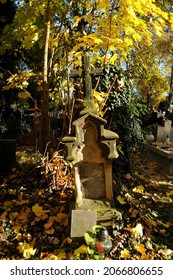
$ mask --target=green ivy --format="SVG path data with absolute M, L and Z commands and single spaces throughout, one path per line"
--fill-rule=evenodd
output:
M 131 153 L 133 148 L 138 145 L 142 137 L 140 125 L 139 115 L 133 102 L 132 84 L 125 71 L 121 68 L 115 67 L 115 65 L 109 65 L 104 71 L 104 76 L 99 86 L 99 90 L 105 92 L 109 92 L 109 97 L 105 106 L 105 109 L 107 109 L 107 112 L 105 116 L 107 123 L 108 128 L 115 132 L 119 135 L 119 143 L 122 147 L 118 158 L 113 163 L 113 169 L 114 173 L 120 175 L 120 173 L 125 174 L 132 171 L 131 157 Z

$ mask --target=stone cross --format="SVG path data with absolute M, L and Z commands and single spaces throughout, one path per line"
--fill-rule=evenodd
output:
M 75 69 L 71 71 L 70 76 L 72 78 L 77 78 L 81 77 L 83 78 L 84 92 L 84 107 L 87 108 L 90 112 L 93 108 L 94 111 L 94 105 L 92 101 L 93 96 L 92 93 L 92 76 L 99 76 L 103 75 L 103 73 L 101 67 L 96 67 L 92 69 L 91 67 L 90 60 L 89 56 L 84 52 L 82 56 L 82 69 L 75 70 Z M 85 102 L 86 101 L 88 102 Z
M 78 237 L 82 237 L 87 230 L 91 231 L 94 225 L 99 224 L 103 226 L 113 224 L 121 215 L 114 207 L 114 202 L 112 184 L 112 160 L 118 158 L 118 153 L 116 147 L 116 142 L 118 138 L 117 134 L 104 128 L 104 126 L 107 122 L 102 118 L 98 116 L 98 113 L 94 106 L 94 101 L 92 93 L 92 75 L 97 76 L 103 75 L 101 68 L 91 68 L 89 56 L 85 53 L 82 54 L 82 69 L 76 70 L 72 70 L 70 77 L 73 78 L 83 77 L 84 95 L 83 104 L 84 108 L 80 113 L 81 116 L 73 122 L 75 135 L 63 137 L 62 141 L 67 148 L 67 152 L 66 159 L 72 162 L 74 170 L 75 184 L 75 200 L 74 205 L 71 205 L 71 229 L 70 234 L 72 238 Z

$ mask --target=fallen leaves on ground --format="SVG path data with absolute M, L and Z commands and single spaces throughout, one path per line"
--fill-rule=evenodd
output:
M 51 188 L 50 181 L 45 180 L 37 166 L 36 161 L 36 155 L 33 147 L 20 147 L 17 152 L 18 164 L 16 169 L 13 173 L 0 176 L 0 259 L 40 259 L 44 260 L 75 259 L 93 259 L 93 251 L 88 249 L 88 246 L 83 239 L 81 242 L 72 240 L 69 236 L 69 220 L 70 206 L 74 199 L 74 186 L 69 184 L 69 176 L 67 184 L 58 179 L 58 187 Z M 173 183 L 168 180 L 163 176 L 158 167 L 154 164 L 145 160 L 139 152 L 135 151 L 133 155 L 134 170 L 134 174 L 125 174 L 122 180 L 114 182 L 115 202 L 115 207 L 123 214 L 123 225 L 117 229 L 108 228 L 113 245 L 111 252 L 107 255 L 108 259 L 144 259 L 148 260 L 157 259 L 173 259 Z M 67 172 L 61 177 L 65 180 Z M 58 167 L 62 170 L 58 160 Z

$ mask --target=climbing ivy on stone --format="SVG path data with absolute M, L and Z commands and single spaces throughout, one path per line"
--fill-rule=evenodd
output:
M 126 72 L 121 68 L 117 67 L 114 65 L 109 65 L 104 71 L 104 76 L 99 86 L 101 91 L 109 92 L 109 96 L 105 105 L 106 112 L 105 117 L 107 120 L 107 125 L 112 131 L 116 132 L 119 136 L 119 141 L 118 146 L 119 150 L 119 158 L 115 160 L 113 164 L 113 168 L 114 172 L 120 174 L 122 170 L 122 174 L 132 171 L 131 158 L 131 152 L 134 147 L 139 144 L 142 136 L 141 135 L 140 121 L 139 120 L 138 113 L 133 103 L 132 85 L 130 80 Z

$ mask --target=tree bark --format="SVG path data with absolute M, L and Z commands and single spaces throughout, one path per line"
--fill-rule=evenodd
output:
M 172 102 L 173 90 L 173 64 L 171 67 L 171 71 L 170 86 L 170 91 L 168 96 L 168 100 L 169 108 Z
M 49 55 L 49 48 L 50 28 L 50 12 L 51 4 L 50 0 L 48 0 L 47 3 L 46 15 L 45 32 L 44 52 L 44 56 L 43 73 L 43 94 L 41 112 L 41 127 L 39 143 L 39 149 L 43 154 L 50 140 L 49 129 L 49 121 L 50 123 L 49 112 L 48 100 L 49 94 L 49 69 L 48 65 Z

